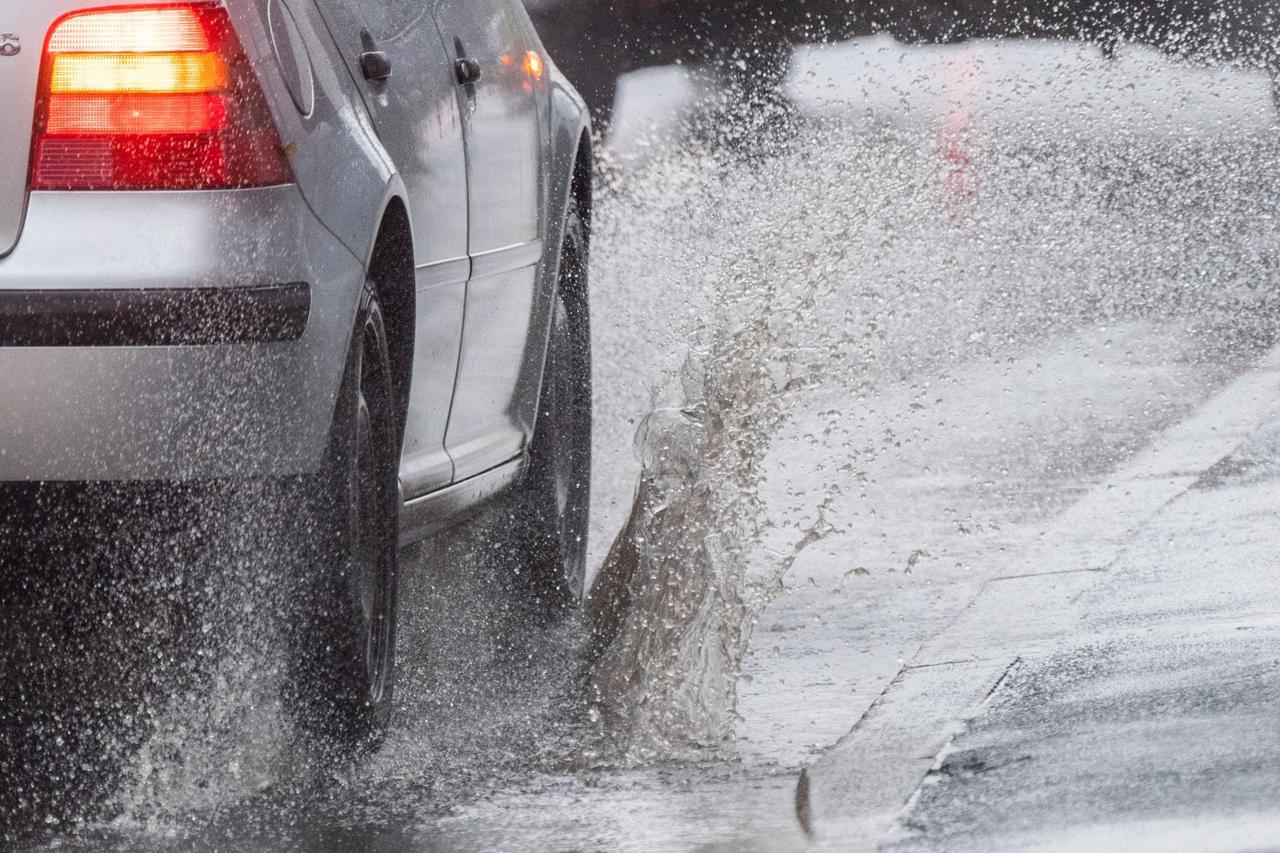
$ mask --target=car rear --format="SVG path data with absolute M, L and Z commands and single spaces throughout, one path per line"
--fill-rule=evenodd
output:
M 292 105 L 273 64 L 260 3 L 121 4 L 118 0 L 45 0 L 11 6 L 0 21 L 7 46 L 0 55 L 0 223 L 0 481 L 182 479 L 310 471 L 318 464 L 327 434 L 363 265 L 316 219 L 300 192 L 275 116 Z

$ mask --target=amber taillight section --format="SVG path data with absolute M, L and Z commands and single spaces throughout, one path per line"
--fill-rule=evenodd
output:
M 74 13 L 56 22 L 46 42 L 30 185 L 35 190 L 220 189 L 291 183 L 292 173 L 260 87 L 222 6 L 206 4 L 122 7 Z

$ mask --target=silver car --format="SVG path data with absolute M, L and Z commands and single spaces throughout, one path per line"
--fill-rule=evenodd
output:
M 0 8 L 0 483 L 11 513 L 35 484 L 56 481 L 190 481 L 263 476 L 303 484 L 307 557 L 292 655 L 289 700 L 306 732 L 348 743 L 374 741 L 387 722 L 393 683 L 398 550 L 502 492 L 513 501 L 509 533 L 531 596 L 553 611 L 581 595 L 590 461 L 590 364 L 586 276 L 592 165 L 589 122 L 582 101 L 549 60 L 519 0 L 222 0 L 218 1 L 40 0 Z

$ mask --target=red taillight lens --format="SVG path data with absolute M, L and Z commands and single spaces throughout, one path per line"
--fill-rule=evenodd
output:
M 261 186 L 291 182 L 293 176 L 258 82 L 231 27 L 225 8 L 207 4 L 105 9 L 71 14 L 56 23 L 47 40 L 31 182 L 32 190 L 210 189 Z

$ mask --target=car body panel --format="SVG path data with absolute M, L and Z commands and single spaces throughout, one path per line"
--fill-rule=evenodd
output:
M 12 250 L 20 235 L 26 204 L 32 135 L 44 37 L 51 23 L 73 4 L 64 2 L 8 3 L 0 13 L 0 32 L 9 48 L 0 52 L 0 115 L 7 119 L 0 122 L 0 258 Z
M 300 192 L 317 217 L 359 258 L 368 260 L 387 201 L 401 192 L 399 175 L 391 158 L 379 140 L 368 111 L 351 78 L 342 67 L 341 55 L 320 15 L 309 0 L 243 0 L 227 4 L 237 32 L 272 107 Z M 314 104 L 311 113 L 303 114 L 296 108 L 287 78 L 278 68 L 267 8 L 276 4 L 287 8 L 305 45 L 313 77 Z M 351 312 L 353 318 L 358 294 L 353 294 Z
M 368 250 L 379 212 L 396 177 L 343 80 L 314 62 L 312 113 L 301 115 L 275 60 L 266 0 L 244 0 L 227 5 L 230 16 L 275 116 L 298 183 L 253 191 L 28 193 L 21 236 L 0 263 L 0 290 L 228 287 L 305 281 L 317 296 L 302 342 L 251 347 L 167 347 L 72 349 L 0 347 L 0 368 L 10 399 L 23 399 L 25 415 L 45 433 L 7 428 L 0 480 L 185 479 L 258 473 L 302 473 L 318 467 L 363 278 L 360 259 Z M 120 5 L 102 0 L 57 0 L 40 6 L 44 17 L 31 41 L 41 45 L 51 24 L 67 12 Z M 235 383 L 237 358 L 256 376 L 274 376 L 291 391 L 245 386 L 241 401 L 222 382 Z M 319 57 L 326 49 L 306 15 L 296 16 L 296 28 Z M 36 82 L 2 78 L 0 88 L 36 90 Z M 32 125 L 27 120 L 21 130 L 29 139 Z M 231 445 L 217 436 L 236 436 Z M 204 369 L 209 382 L 196 382 Z
M 460 109 L 449 58 L 427 5 L 409 2 L 353 2 L 349 0 L 315 0 L 371 116 L 377 136 L 404 184 L 406 205 L 410 212 L 416 274 L 415 350 L 402 456 L 401 484 L 407 496 L 416 496 L 453 482 L 455 466 L 444 446 L 461 345 L 466 286 L 469 275 L 467 206 L 468 202 L 467 165 Z M 386 81 L 365 80 L 360 63 L 361 55 L 373 49 L 387 54 L 393 75 Z
M 0 265 L 0 291 L 136 290 L 193 287 L 231 289 L 251 284 L 311 283 L 312 307 L 304 335 L 298 341 L 247 345 L 124 347 L 90 346 L 0 347 L 0 465 L 0 481 L 170 479 L 301 473 L 317 469 L 324 452 L 351 324 L 349 301 L 363 281 L 363 266 L 311 213 L 294 186 L 220 192 L 212 205 L 208 193 L 32 193 L 23 240 Z
M 564 216 L 575 158 L 590 126 L 580 99 L 550 62 L 538 78 L 522 71 L 524 54 L 543 49 L 523 9 L 513 0 L 427 5 L 415 0 L 225 0 L 233 25 L 257 74 L 293 169 L 296 184 L 234 191 L 26 193 L 26 162 L 5 179 L 18 188 L 27 223 L 0 265 L 0 286 L 10 306 L 21 293 L 119 292 L 135 307 L 160 304 L 135 295 L 307 285 L 310 299 L 305 330 L 295 339 L 150 346 L 0 346 L 0 395 L 16 403 L 0 411 L 0 481 L 174 479 L 309 473 L 322 463 L 358 303 L 387 211 L 403 204 L 412 230 L 414 347 L 401 476 L 405 501 L 460 511 L 518 472 L 536 415 Z M 23 56 L 30 61 L 53 20 L 71 10 L 120 5 L 119 0 L 52 0 L 21 19 Z M 365 45 L 364 29 L 393 61 L 393 78 L 380 85 L 366 84 L 350 52 Z M 452 80 L 457 38 L 488 65 L 486 78 L 469 93 Z M 374 37 L 375 19 L 346 17 L 342 24 L 358 24 L 354 38 L 339 35 L 338 17 L 328 5 L 401 14 Z M 38 68 L 27 81 L 0 77 L 4 98 L 34 101 Z M 19 122 L 14 141 L 29 146 L 30 122 Z M 448 501 L 414 500 L 448 488 Z
M 521 379 L 536 336 L 532 322 L 538 273 L 542 261 L 544 145 L 538 108 L 547 82 L 526 73 L 526 54 L 534 48 L 524 16 L 510 0 L 438 0 L 434 9 L 444 41 L 452 51 L 451 60 L 466 59 L 479 63 L 481 78 L 473 84 L 458 87 L 467 147 L 471 276 L 467 289 L 462 345 L 446 443 L 455 467 L 455 480 L 479 474 L 521 453 L 527 440 L 527 426 L 521 421 Z

